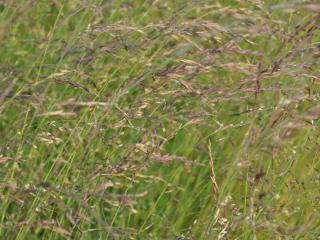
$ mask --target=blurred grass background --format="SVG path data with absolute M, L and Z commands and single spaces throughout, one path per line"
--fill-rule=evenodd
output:
M 319 155 L 319 96 L 320 6 L 318 2 L 241 0 L 225 1 L 110 0 L 88 1 L 81 0 L 63 1 L 6 0 L 0 2 L 0 155 L 0 239 L 261 239 L 318 239 L 320 234 L 319 201 L 320 160 Z

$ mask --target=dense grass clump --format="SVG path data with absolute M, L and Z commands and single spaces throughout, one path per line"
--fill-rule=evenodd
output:
M 267 239 L 317 239 L 320 235 L 320 133 L 319 128 L 320 100 L 320 5 L 316 2 L 299 2 L 248 0 L 217 1 L 211 0 L 136 0 L 132 1 L 120 0 L 79 0 L 63 1 L 5 0 L 0 3 L 0 239 Z

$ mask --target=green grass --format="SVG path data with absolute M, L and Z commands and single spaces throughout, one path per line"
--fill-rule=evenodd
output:
M 0 2 L 0 239 L 273 239 L 317 239 L 320 235 L 320 165 L 319 96 L 320 16 L 318 2 L 306 3 L 278 1 L 178 1 L 161 0 L 73 1 L 54 0 L 50 1 L 17 0 Z

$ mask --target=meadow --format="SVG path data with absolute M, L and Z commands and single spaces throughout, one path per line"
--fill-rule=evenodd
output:
M 1 0 L 0 5 L 0 239 L 44 239 L 49 240 L 72 239 L 172 239 L 180 240 L 217 239 L 302 239 L 307 240 L 320 239 L 320 133 L 319 129 L 320 107 L 320 5 L 318 1 L 234 0 L 38 0 Z

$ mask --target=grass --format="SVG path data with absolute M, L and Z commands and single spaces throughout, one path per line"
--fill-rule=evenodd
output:
M 0 2 L 0 190 L 0 239 L 265 239 L 317 239 L 320 235 L 319 189 L 320 174 L 319 101 L 320 7 L 317 2 L 299 2 L 249 0 L 218 1 L 116 0 L 68 1 L 58 0 L 46 1 L 19 0 Z

